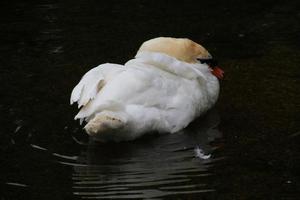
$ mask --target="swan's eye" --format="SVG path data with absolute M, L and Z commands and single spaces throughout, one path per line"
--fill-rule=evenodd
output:
M 212 68 L 218 65 L 218 64 L 217 60 L 213 59 L 197 59 L 201 64 L 205 64 L 204 63 L 208 65 Z

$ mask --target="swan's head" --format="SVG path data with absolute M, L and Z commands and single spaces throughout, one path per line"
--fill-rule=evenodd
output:
M 183 38 L 160 37 L 159 37 L 147 41 L 142 44 L 138 51 L 138 52 L 145 51 L 164 53 L 170 56 L 174 57 L 179 60 L 182 61 L 190 63 L 196 63 L 202 60 L 210 60 L 213 58 L 210 54 L 204 47 L 189 39 Z

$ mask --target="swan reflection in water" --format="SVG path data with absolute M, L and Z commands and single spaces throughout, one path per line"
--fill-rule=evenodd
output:
M 114 199 L 123 198 L 133 199 L 136 198 L 159 198 L 176 195 L 196 195 L 199 193 L 206 193 L 215 191 L 208 183 L 208 180 L 211 176 L 210 167 L 220 159 L 213 154 L 218 147 L 210 142 L 221 137 L 221 133 L 217 128 L 220 121 L 217 111 L 213 110 L 206 114 L 203 118 L 197 120 L 188 127 L 179 133 L 145 137 L 136 141 L 115 143 L 96 143 L 91 141 L 86 150 L 78 157 L 72 177 L 73 181 L 73 194 L 82 198 L 91 199 L 101 199 L 110 198 Z

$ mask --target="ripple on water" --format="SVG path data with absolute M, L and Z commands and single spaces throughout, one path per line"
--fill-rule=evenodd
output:
M 172 134 L 129 142 L 119 143 L 96 144 L 92 142 L 75 160 L 59 161 L 61 164 L 73 166 L 73 172 L 72 176 L 73 186 L 73 194 L 84 199 L 121 199 L 125 198 L 130 199 L 145 198 L 149 199 L 158 198 L 174 195 L 181 195 L 214 192 L 214 188 L 209 184 L 208 179 L 214 174 L 210 169 L 215 163 L 220 161 L 221 158 L 215 157 L 214 150 L 217 148 L 210 145 L 210 141 L 222 135 L 216 128 L 220 118 L 213 111 L 204 120 L 202 119 L 194 125 L 178 134 Z M 195 149 L 201 149 L 201 153 L 205 155 L 212 155 L 209 157 L 200 157 L 195 154 Z M 60 155 L 60 159 L 65 158 Z

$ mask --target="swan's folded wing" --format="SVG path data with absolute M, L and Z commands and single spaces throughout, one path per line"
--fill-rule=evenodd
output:
M 73 90 L 71 96 L 70 100 L 70 104 L 72 104 L 76 101 L 78 103 L 78 107 L 85 106 L 89 101 L 93 99 L 105 84 L 105 82 L 112 78 L 117 74 L 123 71 L 125 66 L 116 64 L 112 64 L 106 63 L 108 64 L 103 64 L 96 67 L 87 72 Z

